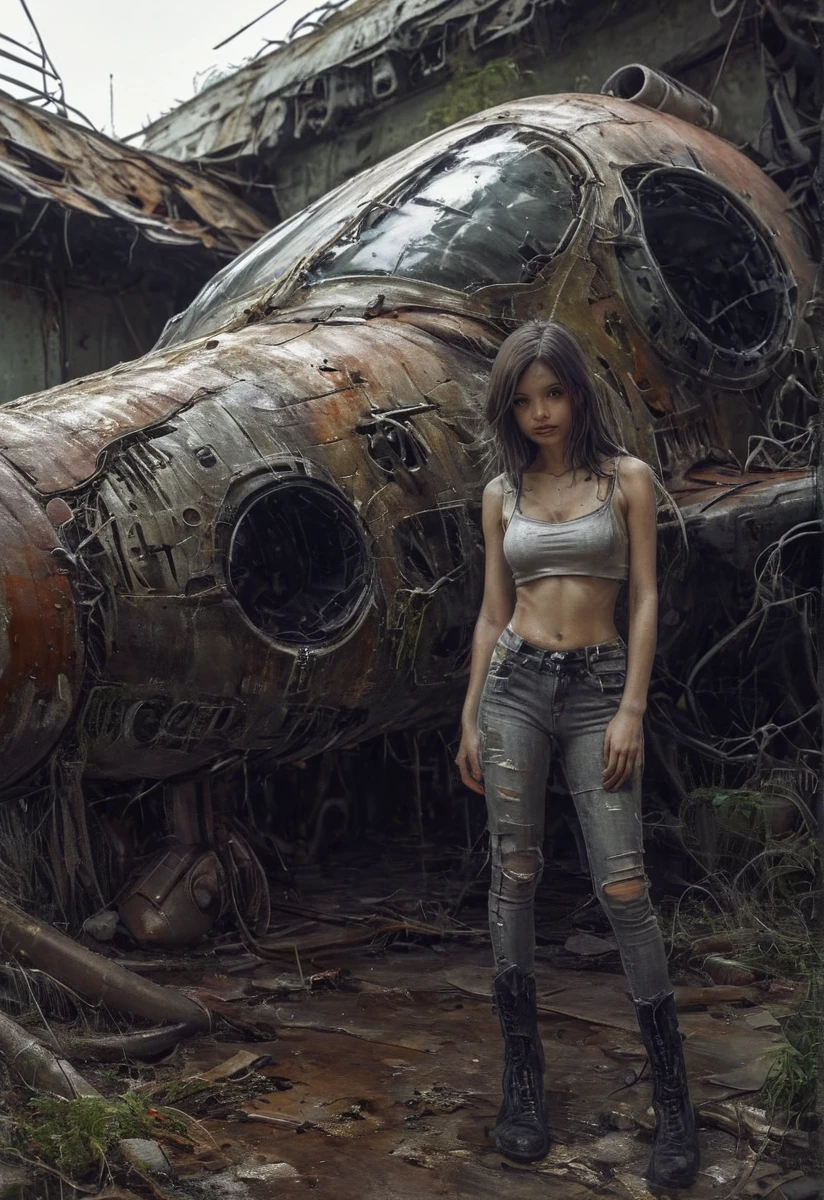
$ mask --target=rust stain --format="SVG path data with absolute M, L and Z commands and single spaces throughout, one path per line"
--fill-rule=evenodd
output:
M 11 783 L 33 767 L 51 750 L 70 719 L 78 695 L 82 661 L 75 603 L 59 541 L 35 498 L 4 464 L 0 469 L 0 541 L 3 547 L 3 570 L 0 574 L 0 736 L 4 748 L 3 775 Z

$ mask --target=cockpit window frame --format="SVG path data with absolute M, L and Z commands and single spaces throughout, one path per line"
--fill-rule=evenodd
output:
M 503 290 L 533 288 L 546 266 L 564 250 L 579 220 L 582 204 L 580 167 L 549 130 L 522 121 L 499 121 L 493 126 L 485 123 L 468 132 L 466 136 L 452 142 L 437 155 L 422 161 L 364 204 L 363 211 L 357 214 L 320 248 L 305 265 L 306 276 L 311 275 L 316 263 L 336 244 L 358 236 L 370 214 L 376 208 L 394 208 L 393 200 L 407 194 L 416 178 L 423 184 L 436 177 L 438 164 L 460 148 L 486 139 L 493 134 L 508 133 L 523 137 L 529 136 L 539 145 L 566 174 L 570 187 L 570 216 L 562 235 L 549 254 L 541 256 L 531 278 L 514 281 L 491 281 L 462 289 L 434 279 L 383 272 L 353 272 L 314 278 L 310 283 L 315 286 L 350 281 L 366 280 L 416 284 L 421 286 L 441 288 L 465 299 Z
M 580 165 L 559 138 L 541 126 L 517 119 L 498 119 L 467 125 L 456 139 L 454 129 L 437 134 L 417 147 L 418 153 L 409 164 L 410 150 L 403 151 L 396 157 L 404 159 L 402 174 L 389 173 L 391 162 L 379 164 L 316 200 L 300 213 L 292 214 L 211 279 L 184 312 L 170 320 L 155 347 L 158 351 L 210 336 L 234 321 L 244 305 L 248 307 L 290 282 L 296 288 L 306 283 L 315 263 L 335 244 L 355 230 L 375 207 L 391 202 L 391 197 L 402 193 L 415 178 L 433 170 L 439 161 L 459 147 L 493 130 L 531 136 L 540 142 L 568 175 L 572 191 L 571 219 L 559 243 L 546 261 L 551 261 L 563 251 L 579 221 L 581 212 Z M 331 220 L 333 227 L 327 236 L 321 235 L 307 255 L 297 257 L 276 279 L 259 283 L 243 292 L 222 295 L 189 326 L 186 319 L 205 292 L 214 291 L 219 280 L 241 269 L 244 262 L 260 251 L 261 241 L 271 239 L 301 217 L 298 231 L 319 220 L 319 210 L 328 217 L 340 208 L 341 198 L 350 189 L 355 190 L 350 200 L 354 210 L 340 223 Z M 439 283 L 399 276 L 361 273 L 336 276 L 328 281 L 312 281 L 309 286 L 322 287 L 329 283 L 377 281 L 394 282 L 436 288 L 463 300 L 483 301 L 484 294 L 533 289 L 546 266 L 544 261 L 533 279 L 509 283 L 483 284 L 468 292 Z M 379 187 L 380 177 L 387 174 L 386 182 Z M 210 312 L 216 318 L 206 324 Z M 178 332 L 182 328 L 187 329 L 184 337 Z

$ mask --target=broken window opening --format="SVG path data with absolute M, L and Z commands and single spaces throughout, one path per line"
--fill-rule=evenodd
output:
M 742 377 L 763 367 L 768 356 L 783 347 L 791 311 L 789 284 L 782 264 L 774 251 L 767 234 L 732 194 L 697 171 L 644 164 L 624 170 L 623 179 L 637 203 L 644 238 L 634 237 L 617 252 L 626 273 L 628 293 L 648 331 L 671 353 L 693 366 L 704 367 L 723 376 Z
M 371 588 L 371 572 L 367 549 L 353 509 L 333 487 L 317 480 L 288 479 L 271 486 L 255 497 L 237 521 L 230 540 L 228 571 L 230 588 L 247 617 L 263 633 L 291 645 L 326 645 L 348 629 L 362 611 Z
M 322 256 L 309 275 L 314 281 L 353 275 L 394 275 L 465 291 L 495 284 L 530 282 L 561 245 L 578 206 L 569 171 L 543 141 L 524 131 L 497 128 L 469 138 L 406 180 L 391 199 L 370 205 L 362 220 Z
M 281 279 L 348 226 L 365 203 L 363 218 L 317 263 L 309 280 L 348 274 L 396 274 L 461 289 L 499 282 L 529 282 L 558 250 L 579 207 L 579 192 L 572 171 L 536 133 L 498 127 L 471 135 L 457 146 L 440 152 L 410 180 L 406 177 L 390 195 L 366 200 L 375 185 L 350 180 L 281 223 L 212 278 L 184 313 L 171 317 L 154 348 L 172 347 L 217 330 L 261 289 Z M 357 265 L 349 261 L 360 246 L 363 254 Z

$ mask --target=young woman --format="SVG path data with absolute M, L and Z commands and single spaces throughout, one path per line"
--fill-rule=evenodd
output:
M 664 944 L 649 898 L 643 869 L 640 788 L 643 748 L 642 721 L 655 648 L 657 611 L 655 494 L 651 470 L 612 440 L 603 429 L 594 382 L 579 342 L 559 323 L 533 321 L 519 328 L 502 345 L 491 371 L 486 412 L 501 473 L 484 490 L 485 590 L 476 629 L 457 761 L 464 785 L 486 797 L 492 860 L 489 917 L 495 964 L 493 992 L 505 1042 L 502 1105 L 494 1132 L 499 1151 L 520 1162 L 541 1158 L 549 1148 L 543 1077 L 544 1057 L 537 1026 L 534 968 L 534 895 L 542 870 L 545 788 L 551 755 L 559 755 L 585 838 L 594 889 L 614 929 L 652 1071 L 656 1132 L 648 1174 L 658 1185 L 676 1187 L 692 1184 L 698 1168 L 697 1140 Z M 614 609 L 622 580 L 629 578 L 629 639 L 626 647 L 614 627 Z

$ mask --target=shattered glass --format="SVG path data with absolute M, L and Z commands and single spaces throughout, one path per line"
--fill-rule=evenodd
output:
M 464 142 L 405 182 L 395 196 L 373 203 L 354 231 L 350 231 L 317 262 L 311 274 L 313 281 L 352 275 L 388 275 L 405 277 L 460 290 L 472 290 L 486 285 L 529 282 L 556 251 L 575 212 L 573 186 L 567 172 L 533 133 L 498 128 Z
M 284 221 L 244 253 L 217 273 L 201 291 L 189 307 L 168 322 L 157 343 L 156 348 L 179 344 L 212 331 L 220 325 L 236 300 L 260 287 L 276 281 L 316 245 L 321 221 L 328 219 L 329 197 L 325 197 Z M 337 226 L 343 225 L 351 215 L 345 210 L 338 214 Z
M 397 275 L 464 290 L 494 283 L 529 282 L 557 248 L 578 206 L 569 174 L 534 133 L 498 127 L 472 136 L 422 168 L 411 181 L 406 178 L 393 196 L 371 202 L 362 220 L 315 265 L 311 278 L 315 280 L 354 274 Z M 277 280 L 353 220 L 358 208 L 333 192 L 287 220 L 213 277 L 186 311 L 168 322 L 156 348 L 178 344 L 213 331 L 230 316 L 236 301 Z

